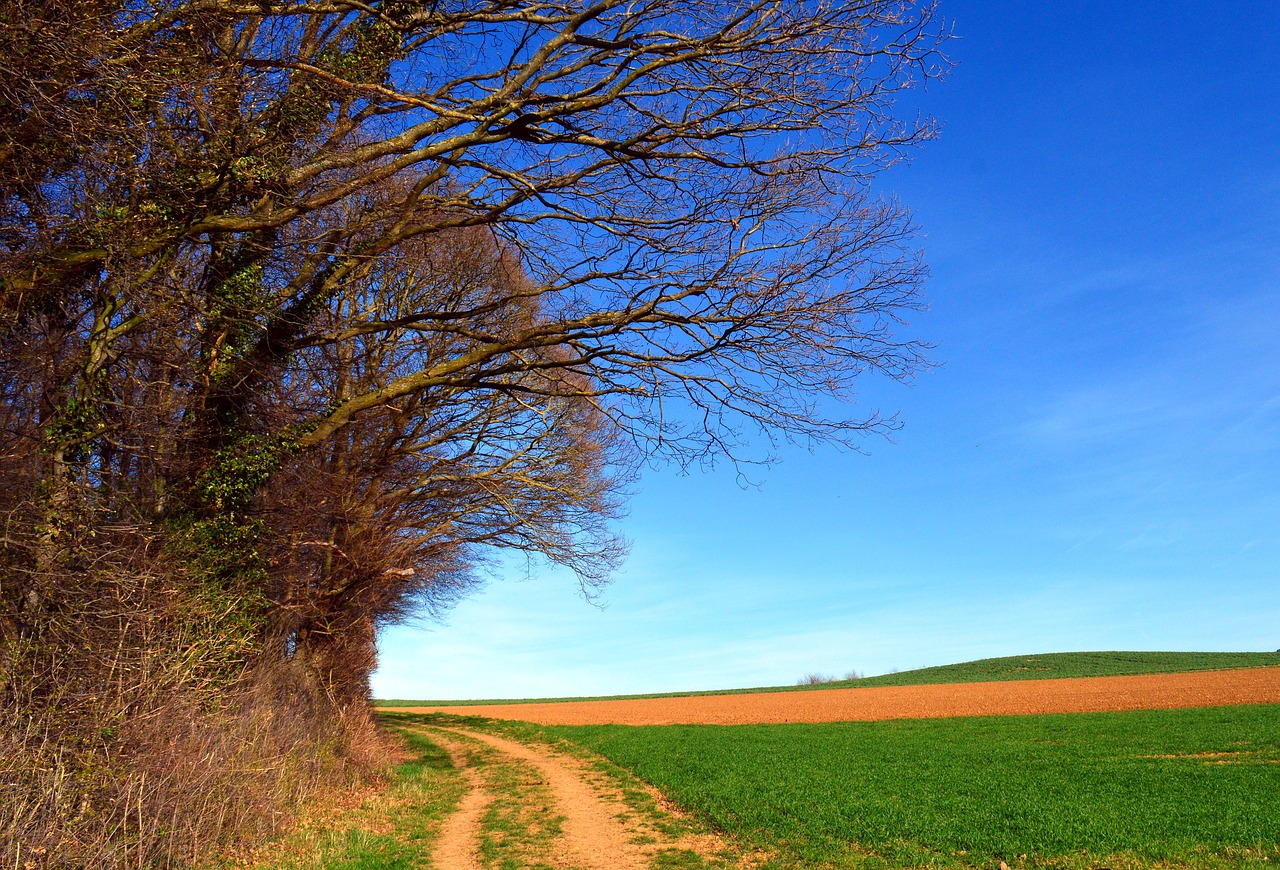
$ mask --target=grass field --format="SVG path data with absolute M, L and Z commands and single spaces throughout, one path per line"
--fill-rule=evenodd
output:
M 732 835 L 775 857 L 768 867 L 997 867 L 1002 860 L 1012 867 L 1270 867 L 1280 860 L 1280 704 L 1239 707 L 1091 714 L 769 726 L 560 727 L 547 730 L 602 754 Z
M 429 740 L 432 725 L 460 725 L 524 741 L 566 741 L 602 757 L 601 767 L 629 796 L 650 799 L 638 783 L 647 781 L 689 813 L 686 823 L 724 833 L 725 855 L 748 856 L 757 869 L 814 868 L 994 870 L 1004 863 L 1012 870 L 1262 869 L 1280 864 L 1280 705 L 1264 705 L 1128 712 L 779 725 L 634 727 L 622 726 L 549 727 L 440 714 L 416 715 L 386 711 L 385 724 L 406 734 L 417 758 L 393 775 L 391 789 L 326 825 L 305 828 L 262 866 L 339 868 L 425 866 L 441 823 L 461 794 L 459 774 Z M 1056 653 L 992 659 L 833 684 L 872 686 L 1154 673 L 1280 665 L 1280 653 Z M 481 862 L 485 867 L 535 868 L 557 821 L 536 777 L 516 764 L 486 757 L 478 770 L 496 797 L 481 829 Z M 711 866 L 700 861 L 655 866 Z
M 546 699 L 432 700 L 388 699 L 374 702 L 381 707 L 532 703 L 554 701 L 608 700 L 738 694 L 756 692 L 807 691 L 835 688 L 939 684 L 1024 679 L 1038 679 L 1168 673 L 1252 667 L 1280 666 L 1280 653 L 1240 652 L 1111 652 L 1057 653 L 994 658 L 850 680 L 835 681 L 816 685 L 767 687 L 693 692 L 593 697 L 573 697 Z

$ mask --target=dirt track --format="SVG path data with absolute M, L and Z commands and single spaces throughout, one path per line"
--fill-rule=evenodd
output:
M 481 732 L 452 729 L 432 729 L 427 736 L 445 747 L 468 783 L 468 791 L 459 808 L 447 821 L 433 855 L 434 865 L 451 870 L 479 870 L 484 865 L 478 857 L 482 816 L 492 798 L 476 768 L 453 738 L 461 735 L 488 745 L 502 754 L 530 763 L 553 794 L 554 813 L 561 819 L 561 833 L 548 853 L 537 855 L 540 865 L 588 870 L 641 870 L 649 866 L 648 851 L 634 841 L 639 832 L 619 818 L 619 810 L 625 807 L 620 798 L 608 802 L 584 777 L 582 765 L 569 758 L 552 754 L 545 750 Z
M 652 725 L 681 724 L 736 724 L 881 720 L 885 719 L 1131 710 L 1269 703 L 1280 703 L 1280 667 L 1173 674 L 844 689 L 675 698 L 498 705 L 396 708 L 405 712 L 436 712 L 528 721 L 552 725 L 609 724 Z

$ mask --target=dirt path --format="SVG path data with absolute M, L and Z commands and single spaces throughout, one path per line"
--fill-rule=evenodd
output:
M 879 687 L 675 698 L 469 706 L 396 708 L 408 712 L 435 712 L 521 720 L 551 725 L 606 724 L 654 725 L 677 724 L 736 724 L 880 720 L 884 719 L 1109 711 L 1269 703 L 1280 703 L 1280 667 L 1187 673 L 894 687 Z
M 553 865 L 580 867 L 586 870 L 642 870 L 648 866 L 645 852 L 631 841 L 637 832 L 629 830 L 618 817 L 618 811 L 623 808 L 618 797 L 608 804 L 583 778 L 581 767 L 565 757 L 557 757 L 510 740 L 477 732 L 464 732 L 506 754 L 528 762 L 538 769 L 552 790 L 557 811 L 565 817 L 562 825 L 563 833 L 551 858 Z
M 468 789 L 458 807 L 443 825 L 433 856 L 434 864 L 446 870 L 482 870 L 476 855 L 481 819 L 492 798 L 475 768 L 470 765 L 468 754 L 459 743 L 440 736 L 439 732 L 432 732 L 432 739 L 447 751 L 455 768 L 461 772 Z
M 579 760 L 483 732 L 453 728 L 431 728 L 427 734 L 445 748 L 467 781 L 469 791 L 456 812 L 446 821 L 433 856 L 435 865 L 446 870 L 480 870 L 479 850 L 485 813 L 495 796 L 476 767 L 476 753 L 469 751 L 464 741 L 478 741 L 500 754 L 501 762 L 512 758 L 530 765 L 549 789 L 553 803 L 543 811 L 559 820 L 560 833 L 543 853 L 521 856 L 532 866 L 549 866 L 565 870 L 640 870 L 650 867 L 653 854 L 660 849 L 682 849 L 705 853 L 713 850 L 693 837 L 673 841 L 629 811 L 617 789 L 608 787 Z M 485 764 L 495 765 L 492 756 Z

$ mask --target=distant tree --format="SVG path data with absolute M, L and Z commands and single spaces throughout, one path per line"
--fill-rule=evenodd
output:
M 870 193 L 870 179 L 934 133 L 933 124 L 894 116 L 898 94 L 942 72 L 941 29 L 931 4 L 884 0 L 803 2 L 340 0 L 23 0 L 0 12 L 0 512 L 0 691 L 12 722 L 41 709 L 66 732 L 86 733 L 108 695 L 122 723 L 147 722 L 141 687 L 163 684 L 223 695 L 257 668 L 286 662 L 341 708 L 365 692 L 377 626 L 464 592 L 486 550 L 512 547 L 570 565 L 589 587 L 604 580 L 622 552 L 609 527 L 638 461 L 756 460 L 759 437 L 850 442 L 893 421 L 849 411 L 857 379 L 871 370 L 904 379 L 920 367 L 922 346 L 894 329 L 918 303 L 922 270 L 905 210 Z M 29 844 L 57 842 L 59 828 L 38 813 L 6 835 Z M 54 744 L 21 743 L 3 753 L 19 760 Z
M 812 672 L 797 680 L 796 684 L 800 686 L 813 685 L 820 685 L 835 681 L 835 677 L 818 672 Z

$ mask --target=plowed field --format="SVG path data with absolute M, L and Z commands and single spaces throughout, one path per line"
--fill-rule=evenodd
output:
M 670 698 L 468 706 L 396 708 L 402 712 L 436 712 L 528 721 L 549 725 L 624 724 L 633 725 L 702 724 L 753 724 L 803 722 L 866 721 L 890 719 L 1108 711 L 1280 703 L 1280 667 L 1186 673 L 844 689 Z

